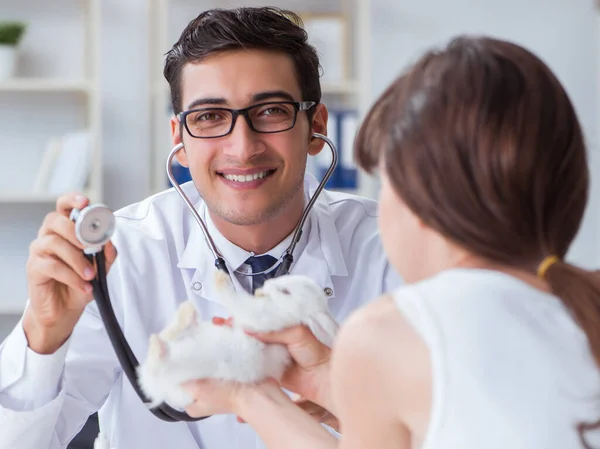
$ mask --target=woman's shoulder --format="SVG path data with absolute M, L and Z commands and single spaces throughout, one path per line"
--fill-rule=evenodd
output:
M 407 322 L 397 308 L 392 294 L 387 294 L 383 296 L 352 313 L 344 323 L 340 332 L 340 336 L 365 344 L 377 344 L 387 340 L 394 335 L 397 337 L 405 333 L 410 333 L 411 329 Z
M 349 380 L 345 385 L 350 388 L 357 388 L 361 385 L 376 385 L 375 389 L 369 387 L 367 400 L 376 404 L 375 408 L 410 427 L 415 416 L 427 416 L 429 412 L 431 389 L 431 369 L 428 348 L 420 335 L 395 305 L 392 295 L 386 295 L 356 311 L 343 323 L 335 345 L 333 354 L 334 378 L 345 377 Z
M 431 371 L 429 363 L 428 349 L 420 335 L 395 305 L 393 295 L 384 295 L 377 300 L 354 312 L 342 325 L 334 350 L 334 357 L 339 356 L 342 365 L 365 370 L 371 382 L 376 382 L 387 395 L 382 401 L 390 401 L 392 406 L 402 415 L 403 411 L 394 398 L 404 398 L 406 407 L 414 407 L 421 399 L 423 394 L 428 395 L 428 385 L 426 381 L 430 376 Z M 408 389 L 407 385 L 413 384 L 404 380 L 422 378 L 425 389 Z

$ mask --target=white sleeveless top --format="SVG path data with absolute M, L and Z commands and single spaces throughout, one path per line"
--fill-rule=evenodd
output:
M 559 449 L 582 448 L 576 428 L 579 422 L 595 422 L 600 419 L 600 371 L 594 363 L 586 337 L 557 297 L 540 291 L 513 277 L 497 271 L 476 269 L 451 269 L 419 283 L 403 286 L 394 292 L 395 303 L 429 348 L 433 374 L 433 397 L 431 418 L 422 449 Z M 589 444 L 600 449 L 600 431 L 586 433 Z

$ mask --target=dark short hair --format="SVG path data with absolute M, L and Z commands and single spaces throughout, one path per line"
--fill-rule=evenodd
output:
M 553 293 L 560 298 L 586 334 L 595 362 L 600 365 L 600 274 L 577 267 L 563 260 L 580 226 L 588 198 L 589 172 L 583 135 L 575 110 L 564 88 L 545 63 L 529 51 L 514 43 L 483 37 L 458 37 L 442 50 L 429 52 L 391 84 L 377 101 L 361 126 L 355 148 L 357 160 L 362 167 L 370 171 L 381 165 L 398 196 L 424 223 L 464 249 L 493 262 L 534 272 L 547 256 L 557 256 L 558 262 L 551 265 L 543 276 Z M 584 447 L 590 448 L 583 435 L 585 431 L 600 427 L 600 421 L 593 423 L 579 423 L 578 428 Z
M 315 48 L 308 43 L 308 37 L 300 17 L 293 12 L 272 7 L 243 7 L 232 9 L 213 9 L 203 12 L 188 24 L 178 40 L 167 54 L 164 69 L 164 75 L 170 86 L 172 108 L 175 114 L 182 111 L 181 86 L 181 72 L 184 65 L 191 62 L 197 62 L 209 56 L 230 50 L 249 49 L 259 49 L 284 53 L 292 59 L 295 67 L 297 80 L 303 97 L 301 101 L 313 101 L 317 103 L 321 102 L 320 70 L 319 59 Z M 311 120 L 313 108 L 308 116 Z

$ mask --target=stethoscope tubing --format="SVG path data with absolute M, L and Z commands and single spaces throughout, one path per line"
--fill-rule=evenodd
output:
M 143 402 L 147 405 L 152 401 L 144 393 L 138 383 L 137 374 L 139 363 L 127 341 L 119 325 L 111 304 L 106 278 L 106 261 L 104 252 L 102 248 L 91 253 L 86 253 L 86 257 L 97 266 L 97 276 L 92 282 L 93 294 L 112 346 L 115 351 L 118 360 L 134 390 Z M 328 137 L 315 132 L 312 137 L 324 140 L 330 148 L 333 160 L 315 192 L 311 197 L 295 229 L 292 241 L 282 256 L 280 264 L 277 268 L 276 277 L 288 274 L 293 263 L 293 252 L 302 234 L 302 228 L 319 195 L 330 178 L 337 164 L 338 156 L 337 151 L 332 141 Z M 171 168 L 172 160 L 176 153 L 183 148 L 183 144 L 178 144 L 172 150 L 167 160 L 167 174 L 172 185 L 179 194 L 201 228 L 209 247 L 215 258 L 215 267 L 229 274 L 226 262 L 218 250 L 208 231 L 207 227 L 195 208 L 174 177 Z M 165 403 L 163 403 L 155 407 L 149 409 L 155 416 L 164 421 L 171 422 L 193 422 L 205 419 L 210 416 L 196 418 L 190 417 L 187 413 L 177 410 Z M 272 271 L 272 267 L 265 271 Z
M 338 153 L 332 141 L 325 135 L 318 133 L 313 133 L 312 137 L 323 140 L 329 147 L 332 155 L 332 159 L 329 167 L 304 210 L 300 219 L 295 228 L 291 243 L 285 251 L 280 259 L 274 266 L 260 272 L 254 273 L 247 273 L 235 271 L 245 276 L 254 276 L 266 273 L 272 271 L 279 264 L 277 268 L 276 277 L 288 274 L 293 262 L 293 253 L 302 235 L 302 230 L 308 216 L 320 194 L 333 174 L 338 161 Z M 175 156 L 184 147 L 183 143 L 178 143 L 171 151 L 167 158 L 166 165 L 166 172 L 170 182 L 182 199 L 192 214 L 202 231 L 215 260 L 215 266 L 220 269 L 229 274 L 226 261 L 218 249 L 212 238 L 204 221 L 175 178 L 172 168 L 172 163 Z

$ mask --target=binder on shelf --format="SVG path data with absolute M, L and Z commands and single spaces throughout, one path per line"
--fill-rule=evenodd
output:
M 51 138 L 47 143 L 35 181 L 33 189 L 35 194 L 44 194 L 59 195 L 71 191 L 81 191 L 86 187 L 91 172 L 93 155 L 93 145 L 90 132 L 86 130 L 82 130 L 65 134 L 59 138 Z
M 46 193 L 46 189 L 52 174 L 56 161 L 58 155 L 60 151 L 61 139 L 53 137 L 48 140 L 45 147 L 34 183 L 33 192 L 35 194 L 42 194 Z
M 317 154 L 314 158 L 308 158 L 313 162 L 312 173 L 319 181 L 323 178 L 331 163 L 332 155 L 326 143 L 321 152 Z M 327 137 L 333 142 L 339 153 L 339 138 L 337 116 L 330 110 L 327 128 Z M 337 166 L 331 177 L 324 187 L 329 188 L 335 188 L 339 183 L 337 180 L 337 175 L 338 171 Z M 338 167 L 339 165 L 339 157 L 338 159 Z
M 340 176 L 339 174 L 341 188 L 348 189 L 358 189 L 358 171 L 354 161 L 354 143 L 359 124 L 358 121 L 358 114 L 354 111 L 346 111 L 341 114 L 340 129 L 341 140 L 340 143 Z
M 173 176 L 179 185 L 181 185 L 187 182 L 192 180 L 189 168 L 185 167 L 181 165 L 174 159 L 171 165 Z M 173 186 L 167 176 L 166 180 L 168 188 L 173 187 Z
M 326 187 L 332 189 L 357 189 L 358 185 L 358 171 L 354 161 L 354 157 L 353 150 L 355 137 L 358 129 L 358 116 L 355 110 L 329 110 L 329 116 L 327 130 L 328 137 L 332 140 L 338 151 L 338 163 Z M 330 166 L 331 160 L 330 152 L 326 147 L 317 156 L 318 177 L 322 178 Z

